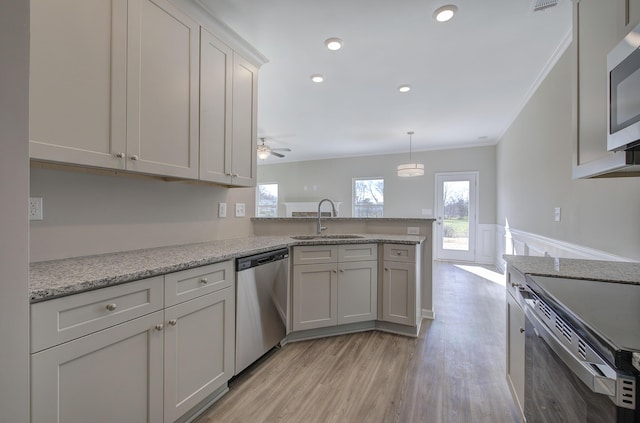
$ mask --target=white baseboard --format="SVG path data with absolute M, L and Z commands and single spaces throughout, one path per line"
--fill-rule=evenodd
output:
M 435 311 L 430 309 L 422 309 L 422 318 L 433 320 L 435 319 Z

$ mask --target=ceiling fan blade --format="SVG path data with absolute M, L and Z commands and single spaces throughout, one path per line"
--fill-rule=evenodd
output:
M 272 149 L 271 151 L 271 155 L 273 155 L 273 156 L 282 158 L 285 157 L 284 155 L 273 151 Z
M 271 148 L 271 151 L 281 151 L 290 152 L 293 151 L 289 148 Z

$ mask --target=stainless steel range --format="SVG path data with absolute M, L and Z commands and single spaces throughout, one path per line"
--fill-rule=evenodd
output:
M 525 352 L 525 415 L 527 423 L 550 422 L 601 422 L 640 423 L 640 413 L 638 409 L 639 371 L 634 365 L 634 355 L 640 354 L 640 285 L 573 279 L 536 276 L 526 276 L 526 287 L 521 292 L 525 302 L 526 327 Z

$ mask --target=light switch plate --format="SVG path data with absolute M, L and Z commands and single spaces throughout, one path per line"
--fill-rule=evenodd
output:
M 559 207 L 555 207 L 554 212 L 554 221 L 556 222 L 560 222 L 561 220 L 561 208 Z
M 235 216 L 238 217 L 244 217 L 245 215 L 245 204 L 243 203 L 236 203 L 235 208 Z
M 223 218 L 225 218 L 227 215 L 227 204 L 222 202 L 218 204 L 218 217 Z

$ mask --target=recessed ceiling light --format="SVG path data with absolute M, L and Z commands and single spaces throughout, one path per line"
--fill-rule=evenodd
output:
M 433 17 L 439 22 L 445 22 L 451 19 L 458 10 L 457 6 L 453 5 L 446 5 L 439 8 L 434 12 Z
M 398 90 L 399 92 L 404 93 L 409 92 L 411 90 L 411 86 L 407 84 L 406 84 L 398 86 Z
M 324 79 L 323 75 L 319 74 L 314 74 L 310 77 L 312 81 L 316 83 L 320 83 L 324 81 Z
M 330 38 L 326 40 L 325 41 L 325 46 L 330 50 L 331 50 L 335 51 L 341 49 L 343 42 L 341 39 L 337 38 Z

